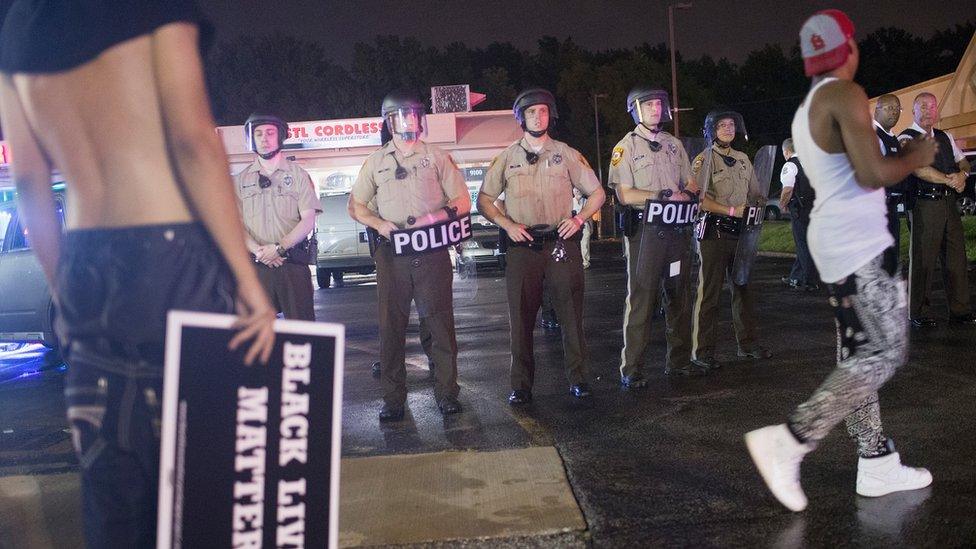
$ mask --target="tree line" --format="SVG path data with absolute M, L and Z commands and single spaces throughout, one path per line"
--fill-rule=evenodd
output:
M 540 38 L 534 51 L 524 51 L 508 43 L 494 43 L 479 49 L 456 42 L 443 47 L 424 46 L 418 39 L 379 35 L 370 43 L 357 43 L 350 67 L 336 65 L 321 44 L 285 34 L 243 37 L 217 43 L 205 59 L 210 97 L 216 119 L 220 125 L 241 124 L 252 110 L 267 109 L 291 120 L 305 120 L 378 116 L 381 99 L 392 89 L 408 89 L 426 98 L 432 85 L 470 84 L 472 90 L 487 94 L 487 100 L 476 110 L 509 109 L 519 90 L 539 85 L 555 92 L 560 116 L 553 134 L 582 151 L 592 163 L 598 160 L 595 142 L 594 94 L 607 95 L 599 100 L 601 150 L 598 157 L 604 164 L 614 143 L 634 126 L 624 107 L 627 91 L 636 84 L 651 82 L 671 92 L 670 54 L 665 44 L 644 44 L 631 48 L 588 52 L 570 39 Z M 810 85 L 804 74 L 798 45 L 786 50 L 778 45 L 767 45 L 749 53 L 741 64 L 705 56 L 693 60 L 677 55 L 680 107 L 693 109 L 680 113 L 681 136 L 699 135 L 706 112 L 719 105 L 742 112 L 750 137 L 749 148 L 779 143 L 788 136 L 792 116 Z M 857 78 L 871 97 L 954 71 L 976 29 L 976 23 L 971 21 L 923 38 L 897 28 L 880 28 L 859 41 L 861 62 Z

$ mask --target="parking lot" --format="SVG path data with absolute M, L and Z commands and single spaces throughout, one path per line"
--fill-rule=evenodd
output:
M 593 266 L 586 274 L 586 323 L 594 397 L 580 402 L 570 397 L 562 366 L 559 332 L 536 331 L 537 373 L 533 404 L 518 410 L 507 405 L 509 356 L 507 311 L 502 274 L 498 271 L 455 279 L 454 293 L 463 413 L 445 418 L 437 411 L 415 320 L 410 323 L 408 345 L 408 414 L 403 422 L 379 425 L 381 391 L 369 368 L 378 355 L 373 278 L 348 276 L 343 287 L 315 291 L 318 320 L 346 324 L 347 340 L 343 403 L 343 455 L 346 459 L 440 452 L 482 453 L 539 447 L 555 447 L 586 526 L 568 531 L 487 539 L 428 539 L 453 546 L 783 546 L 964 546 L 976 543 L 976 468 L 972 466 L 976 445 L 969 428 L 976 418 L 976 362 L 973 358 L 974 328 L 941 323 L 930 331 L 912 333 L 911 361 L 881 393 L 886 433 L 895 440 L 906 464 L 928 467 L 936 479 L 929 489 L 876 499 L 861 498 L 854 494 L 857 453 L 840 426 L 803 462 L 803 484 L 812 504 L 804 513 L 790 514 L 767 493 L 741 441 L 745 431 L 783 420 L 795 405 L 808 396 L 834 364 L 833 319 L 823 294 L 790 291 L 779 283 L 791 260 L 761 257 L 753 279 L 760 294 L 761 340 L 775 355 L 767 361 L 736 360 L 727 292 L 723 298 L 718 355 L 729 365 L 710 377 L 677 380 L 663 375 L 663 321 L 656 322 L 648 372 L 651 387 L 641 392 L 620 391 L 617 371 L 626 280 L 617 242 L 595 244 Z M 36 479 L 37 508 L 32 512 L 0 513 L 0 541 L 37 530 L 56 546 L 72 546 L 80 534 L 76 507 L 76 469 L 60 401 L 63 368 L 38 369 L 35 356 L 0 360 L 0 371 L 23 371 L 0 381 L 0 512 L 11 488 L 3 478 Z M 416 510 L 405 508 L 369 517 L 376 524 L 411 521 Z

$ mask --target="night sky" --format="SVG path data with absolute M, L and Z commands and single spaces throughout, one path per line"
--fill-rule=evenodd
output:
M 371 42 L 376 35 L 387 34 L 416 37 L 426 45 L 440 46 L 457 41 L 476 47 L 496 41 L 512 43 L 520 48 L 534 52 L 537 39 L 543 36 L 569 37 L 588 50 L 634 47 L 644 42 L 654 45 L 668 40 L 667 2 L 648 0 L 479 1 L 357 0 L 323 1 L 276 0 L 205 0 L 201 2 L 218 29 L 218 40 L 254 33 L 282 32 L 320 42 L 336 63 L 349 66 L 355 42 Z M 911 0 L 811 2 L 784 0 L 693 0 L 691 9 L 675 11 L 678 50 L 686 57 L 696 58 L 704 53 L 738 62 L 750 51 L 772 42 L 791 48 L 805 17 L 820 9 L 835 7 L 846 11 L 856 24 L 858 39 L 880 27 L 896 26 L 923 37 L 976 17 L 976 0 L 952 0 L 945 2 Z

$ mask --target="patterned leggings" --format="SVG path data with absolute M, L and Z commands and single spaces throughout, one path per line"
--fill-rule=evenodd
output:
M 904 283 L 898 273 L 897 262 L 888 250 L 837 284 L 828 284 L 829 301 L 835 313 L 837 329 L 837 367 L 807 401 L 798 406 L 789 421 L 790 430 L 804 442 L 815 443 L 824 438 L 835 425 L 844 419 L 850 436 L 857 441 L 859 456 L 874 457 L 887 452 L 886 439 L 883 434 L 877 390 L 908 360 L 906 293 Z

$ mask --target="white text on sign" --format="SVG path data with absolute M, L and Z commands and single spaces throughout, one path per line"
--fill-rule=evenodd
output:
M 656 226 L 680 226 L 687 225 L 694 222 L 698 215 L 700 205 L 696 202 L 672 201 L 664 201 L 648 200 L 645 206 L 645 223 Z
M 429 252 L 449 247 L 468 239 L 472 236 L 470 215 L 465 215 L 456 219 L 441 223 L 419 228 L 391 232 L 391 239 L 394 249 L 394 254 L 398 256 Z

